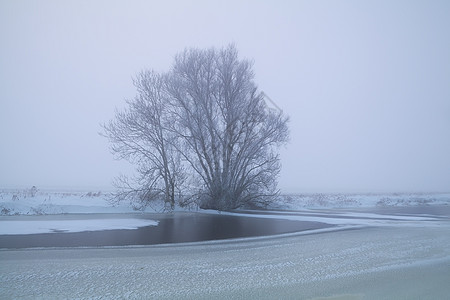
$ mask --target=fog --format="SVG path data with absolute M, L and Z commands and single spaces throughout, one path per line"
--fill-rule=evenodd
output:
M 0 187 L 110 188 L 112 178 L 120 173 L 130 174 L 133 168 L 126 162 L 114 160 L 106 139 L 100 136 L 100 124 L 113 118 L 115 109 L 124 107 L 126 99 L 135 95 L 131 77 L 144 68 L 152 68 L 162 72 L 170 68 L 175 54 L 187 47 L 221 47 L 234 42 L 242 57 L 254 60 L 255 81 L 290 117 L 291 142 L 281 153 L 283 168 L 278 182 L 283 192 L 321 192 L 450 191 L 450 1 L 159 1 L 0 1 Z

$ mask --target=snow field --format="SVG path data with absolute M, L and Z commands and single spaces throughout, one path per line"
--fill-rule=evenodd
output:
M 404 226 L 439 226 L 440 219 L 437 219 L 433 216 L 406 216 L 374 214 L 366 212 L 334 211 L 330 215 L 329 207 L 339 206 L 343 203 L 352 203 L 359 209 L 363 204 L 367 207 L 376 207 L 381 200 L 386 201 L 388 195 L 334 195 L 317 194 L 313 195 L 281 196 L 274 205 L 297 210 L 293 212 L 267 211 L 263 213 L 256 214 L 243 212 L 239 213 L 232 213 L 222 212 L 222 214 L 230 214 L 247 217 L 278 218 L 292 220 L 320 222 L 340 226 L 394 226 L 400 223 Z M 102 192 L 60 191 L 37 191 L 33 193 L 29 190 L 1 190 L 0 195 L 0 210 L 2 215 L 31 215 L 97 213 L 114 213 L 125 214 L 135 212 L 130 204 L 125 203 L 114 207 L 108 202 L 110 195 Z M 115 229 L 134 229 L 140 227 L 157 225 L 156 221 L 136 219 L 125 217 L 114 218 L 116 219 L 67 220 L 63 219 L 57 221 L 39 220 L 20 220 L 5 218 L 0 219 L 0 234 L 28 234 L 58 232 L 76 232 Z M 445 206 L 450 204 L 450 194 L 392 194 L 390 199 L 397 199 L 394 206 L 407 203 L 421 205 L 425 203 Z M 149 212 L 162 211 L 164 207 L 152 206 L 145 211 Z M 201 210 L 200 212 L 213 214 L 218 212 Z M 317 208 L 318 204 L 329 205 Z M 313 208 L 304 208 L 308 204 Z
M 450 193 L 390 193 L 386 194 L 380 193 L 368 193 L 364 194 L 350 193 L 327 194 L 323 193 L 312 193 L 310 194 L 288 194 L 280 195 L 279 200 L 270 207 L 275 208 L 279 208 L 285 210 L 295 210 L 309 208 L 344 208 L 367 207 L 382 207 L 405 206 L 443 205 L 450 205 Z
M 140 219 L 124 218 L 120 218 L 118 219 L 95 219 L 73 220 L 48 220 L 44 221 L 40 220 L 38 221 L 34 220 L 32 221 L 16 220 L 12 221 L 4 220 L 0 221 L 1 226 L 0 229 L 0 234 L 3 235 L 37 234 L 43 233 L 62 232 L 73 232 L 94 231 L 120 229 L 136 229 L 140 227 L 151 226 L 158 226 L 158 221 Z
M 316 211 L 301 211 L 301 210 L 294 212 L 264 211 L 264 213 L 248 213 L 220 212 L 209 210 L 203 210 L 204 213 L 228 215 L 247 217 L 267 218 L 276 219 L 282 219 L 298 221 L 320 222 L 333 225 L 362 227 L 363 226 L 421 226 L 440 226 L 442 219 L 435 216 L 420 217 L 414 216 L 382 215 L 381 214 L 346 212 L 335 213 Z M 423 222 L 425 221 L 432 221 L 430 222 Z
M 100 192 L 70 191 L 38 190 L 35 194 L 31 194 L 29 190 L 5 189 L 0 191 L 0 215 L 35 215 L 56 214 L 79 213 L 128 213 L 134 211 L 129 203 L 124 203 L 118 206 L 113 207 L 108 201 L 110 194 Z
M 355 195 L 347 195 L 357 202 L 345 201 L 335 195 L 321 196 L 298 196 L 287 202 L 280 201 L 278 205 L 298 211 L 272 211 L 256 214 L 243 211 L 237 215 L 248 217 L 259 217 L 321 222 L 337 225 L 336 228 L 270 237 L 240 239 L 228 241 L 139 247 L 58 249 L 0 250 L 0 299 L 246 299 L 250 298 L 267 299 L 283 298 L 306 299 L 317 297 L 327 297 L 359 299 L 446 299 L 450 291 L 450 222 L 448 217 L 435 215 L 390 215 L 348 210 L 330 210 L 331 207 L 344 207 L 339 203 L 353 203 L 355 208 L 411 205 L 449 205 L 450 194 L 414 195 L 399 196 L 367 195 L 355 200 Z M 32 215 L 60 213 L 129 213 L 134 211 L 129 205 L 111 207 L 102 193 L 39 192 L 34 196 L 12 192 L 0 192 L 0 209 L 3 215 Z M 142 226 L 156 225 L 153 220 L 133 219 L 125 216 L 121 218 L 80 220 L 75 217 L 53 221 L 37 220 L 41 217 L 17 217 L 1 216 L 0 229 L 4 232 L 28 233 L 31 229 L 41 231 L 73 231 L 136 228 Z M 212 211 L 203 211 L 203 213 L 219 213 Z
M 0 215 L 33 215 L 56 214 L 79 213 L 128 213 L 135 212 L 131 203 L 122 203 L 113 207 L 108 201 L 110 193 L 99 192 L 38 190 L 34 195 L 27 189 L 18 190 L 10 189 L 4 189 L 0 191 Z M 339 208 L 382 207 L 435 205 L 450 206 L 450 193 L 437 193 L 425 194 L 417 193 L 415 194 L 316 194 L 282 195 L 269 207 L 274 209 L 293 210 Z M 165 209 L 161 203 L 156 203 L 149 207 L 144 211 L 151 212 L 161 212 Z M 198 207 L 190 207 L 189 209 L 198 210 Z M 176 210 L 186 210 L 177 206 Z
M 42 298 L 65 299 L 71 298 L 84 299 L 206 299 L 210 298 L 237 299 L 259 298 L 263 299 L 286 298 L 304 299 L 344 294 L 363 295 L 365 299 L 378 299 L 393 295 L 397 299 L 409 299 L 414 296 L 419 299 L 440 299 L 450 291 L 450 286 L 441 283 L 449 280 L 450 272 L 450 233 L 448 224 L 439 228 L 419 227 L 379 227 L 303 236 L 277 237 L 268 239 L 241 241 L 231 241 L 207 245 L 159 246 L 137 248 L 0 251 L 1 268 L 0 275 L 0 299 L 31 299 Z M 396 290 L 394 286 L 409 286 L 410 290 Z M 394 282 L 385 282 L 385 278 L 393 278 Z M 427 274 L 425 279 L 420 274 Z M 399 298 L 394 293 L 401 293 Z

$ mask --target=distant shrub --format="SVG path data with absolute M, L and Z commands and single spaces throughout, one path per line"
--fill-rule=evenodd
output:
M 36 215 L 44 215 L 46 214 L 44 208 L 40 206 L 36 206 L 38 207 L 31 207 L 30 210 L 29 214 Z
M 29 191 L 29 195 L 32 197 L 35 197 L 38 191 L 37 187 L 36 186 L 32 186 Z
M 1 215 L 10 215 L 11 211 L 10 209 L 3 207 L 2 208 L 0 212 Z
M 89 197 L 100 197 L 102 195 L 101 191 L 97 191 L 99 192 L 94 193 L 96 192 L 89 192 L 84 196 Z
M 314 194 L 312 197 L 312 199 L 313 203 L 319 206 L 327 206 L 329 202 L 328 200 L 328 196 L 322 193 L 318 193 L 320 194 Z

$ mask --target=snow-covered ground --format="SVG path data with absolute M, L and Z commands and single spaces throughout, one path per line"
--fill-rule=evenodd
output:
M 109 219 L 93 219 L 71 220 L 0 220 L 0 235 L 9 235 L 32 234 L 60 232 L 73 232 L 94 231 L 120 229 L 136 229 L 140 227 L 150 226 L 154 226 L 158 225 L 158 222 L 153 220 L 135 219 L 131 218 L 113 218 Z
M 54 232 L 75 232 L 114 229 L 131 229 L 158 224 L 156 221 L 130 218 L 125 215 L 135 212 L 132 205 L 128 203 L 112 206 L 109 201 L 112 195 L 99 191 L 68 191 L 40 190 L 34 189 L 9 190 L 5 189 L 0 190 L 0 214 L 4 216 L 61 214 L 94 214 L 105 213 L 124 214 L 124 217 L 117 217 L 109 219 L 71 220 L 63 220 L 52 221 L 35 219 L 31 220 L 2 218 L 0 222 L 0 234 L 28 234 Z M 278 218 L 292 220 L 321 222 L 334 225 L 345 226 L 388 226 L 400 222 L 404 225 L 415 226 L 423 226 L 423 221 L 435 220 L 426 224 L 439 225 L 438 221 L 432 216 L 412 216 L 384 215 L 365 212 L 340 212 L 334 209 L 332 214 L 326 209 L 337 208 L 376 208 L 414 206 L 450 206 L 450 193 L 447 194 L 321 194 L 283 195 L 268 208 L 284 210 L 282 212 L 266 210 L 263 214 L 257 214 L 241 212 L 231 214 L 251 217 Z M 147 208 L 146 212 L 161 212 L 165 208 L 160 204 L 156 204 Z M 213 211 L 200 211 L 204 213 L 218 213 Z
M 38 190 L 33 193 L 31 189 L 4 189 L 0 191 L 0 215 L 34 215 L 57 214 L 80 213 L 127 213 L 135 211 L 129 203 L 124 203 L 113 207 L 108 201 L 111 194 L 99 191 L 70 191 L 48 190 Z
M 416 206 L 439 205 L 450 205 L 450 193 L 395 193 L 385 194 L 379 193 L 351 194 L 336 194 L 313 193 L 309 194 L 289 194 L 281 195 L 278 201 L 270 207 L 286 210 L 295 210 L 307 208 L 345 208 L 368 207 L 382 207 L 405 206 Z
M 267 237 L 171 245 L 161 245 L 137 247 L 0 250 L 0 299 L 7 299 L 249 299 L 312 299 L 316 297 L 327 297 L 321 299 L 446 299 L 450 293 L 450 221 L 449 216 L 450 194 L 330 195 L 285 195 L 267 211 L 241 211 L 237 214 L 247 217 L 281 218 L 290 220 L 317 221 L 335 225 L 336 227 L 306 232 Z M 47 231 L 81 230 L 96 230 L 157 225 L 150 220 L 127 218 L 134 208 L 126 204 L 111 208 L 106 194 L 97 192 L 74 192 L 38 191 L 33 195 L 28 191 L 0 191 L 0 209 L 3 215 L 0 219 L 0 232 L 24 233 L 32 229 Z M 114 218 L 102 218 L 91 223 L 61 216 L 59 222 L 38 221 L 40 214 L 65 214 L 69 213 L 116 213 Z M 446 213 L 394 213 L 404 207 L 410 209 L 435 208 Z M 214 211 L 200 211 L 212 214 L 219 213 Z M 154 207 L 151 211 L 163 209 Z
M 38 190 L 33 193 L 32 189 L 0 189 L 0 215 L 34 215 L 80 213 L 128 213 L 135 212 L 131 203 L 122 203 L 113 207 L 108 200 L 112 197 L 110 193 L 98 191 L 74 191 Z M 319 194 L 281 195 L 268 209 L 296 210 L 338 208 L 359 208 L 407 206 L 428 206 L 433 205 L 450 206 L 450 193 L 401 193 L 397 194 Z M 165 209 L 159 202 L 146 208 L 146 212 L 161 212 Z M 199 209 L 194 206 L 189 209 Z M 184 210 L 178 206 L 177 210 Z
M 392 227 L 373 227 L 356 230 L 348 230 L 309 235 L 298 235 L 246 240 L 143 247 L 109 248 L 48 249 L 38 250 L 0 251 L 0 299 L 312 299 L 316 297 L 336 297 L 327 299 L 447 299 L 450 292 L 450 231 L 448 226 L 434 227 L 403 227 L 398 224 Z
M 336 213 L 327 211 L 323 212 L 315 210 L 309 210 L 307 211 L 286 212 L 272 211 L 264 211 L 264 213 L 255 213 L 251 211 L 238 213 L 230 212 L 202 211 L 206 213 L 239 216 L 244 217 L 251 217 L 277 219 L 282 219 L 296 221 L 318 222 L 333 225 L 339 225 L 333 230 L 341 230 L 343 225 L 347 229 L 352 228 L 374 226 L 394 226 L 400 224 L 403 226 L 417 226 L 421 227 L 426 226 L 440 226 L 442 222 L 446 223 L 448 219 L 443 219 L 439 216 L 416 216 L 390 215 L 370 213 L 357 213 L 349 211 L 345 212 L 344 211 Z M 325 229 L 326 231 L 330 231 L 330 229 Z
M 56 220 L 13 218 L 6 218 L 0 219 L 0 234 L 6 235 L 69 232 L 94 231 L 120 229 L 134 229 L 147 226 L 157 226 L 158 222 L 153 220 L 149 220 L 130 218 L 127 214 L 135 212 L 131 204 L 124 203 L 114 206 L 109 203 L 110 194 L 99 191 L 94 192 L 90 191 L 68 191 L 46 190 L 20 189 L 0 190 L 0 215 L 7 216 L 27 216 L 75 214 L 123 214 L 124 217 L 81 219 L 62 219 Z M 148 210 L 155 212 L 156 209 L 149 208 Z M 163 206 L 158 208 L 162 210 Z

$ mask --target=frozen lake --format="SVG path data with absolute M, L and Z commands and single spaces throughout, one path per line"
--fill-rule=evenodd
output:
M 281 234 L 330 227 L 331 225 L 320 222 L 247 217 L 217 214 L 193 213 L 179 212 L 170 214 L 83 214 L 38 216 L 15 216 L 1 217 L 0 220 L 7 221 L 8 226 L 19 225 L 32 227 L 29 231 L 35 230 L 46 225 L 52 233 L 24 234 L 16 234 L 0 235 L 0 248 L 66 247 L 92 247 L 142 245 L 150 245 L 172 243 L 194 242 Z M 92 228 L 97 224 L 117 224 L 125 220 L 129 223 L 136 223 L 139 227 L 139 221 L 145 225 L 145 221 L 157 223 L 157 226 L 144 226 L 132 229 L 89 230 L 89 225 L 77 232 L 66 232 L 76 224 L 80 228 L 87 223 L 93 223 Z

